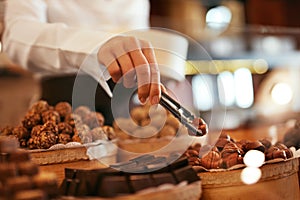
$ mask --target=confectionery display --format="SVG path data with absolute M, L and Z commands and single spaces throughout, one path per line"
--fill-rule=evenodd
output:
M 60 102 L 53 106 L 49 105 L 46 101 L 40 100 L 32 105 L 23 118 L 21 124 L 15 127 L 4 127 L 0 129 L 0 135 L 8 135 L 15 136 L 19 141 L 21 147 L 29 149 L 47 149 L 56 144 L 66 144 L 70 142 L 89 143 L 98 140 L 112 140 L 116 138 L 113 127 L 105 125 L 105 120 L 103 115 L 99 112 L 91 111 L 87 106 L 80 106 L 73 110 L 71 106 L 68 102 Z
M 262 152 L 265 156 L 266 161 L 279 158 L 284 160 L 292 158 L 293 154 L 291 150 L 285 145 L 281 142 L 277 142 L 273 146 L 269 140 L 265 139 L 253 141 L 244 139 L 242 140 L 236 141 L 226 133 L 222 132 L 217 141 L 213 147 L 205 154 L 200 158 L 199 153 L 202 149 L 200 148 L 209 148 L 206 146 L 202 146 L 199 142 L 190 147 L 185 153 L 188 158 L 190 165 L 195 166 L 200 166 L 207 170 L 212 169 L 227 169 L 239 164 L 244 164 L 243 161 L 244 156 L 248 151 L 253 150 L 257 150 Z
M 130 117 L 126 118 L 116 118 L 113 124 L 117 137 L 123 139 L 143 139 L 156 138 L 160 138 L 168 136 L 173 136 L 171 137 L 177 136 L 181 134 L 187 134 L 187 130 L 180 129 L 181 125 L 177 118 L 176 118 L 168 111 L 159 105 L 155 107 L 148 104 L 145 105 L 137 106 L 130 110 Z
M 30 153 L 25 150 L 19 149 L 19 144 L 18 140 L 14 137 L 4 136 L 0 136 L 0 200 L 12 200 L 10 199 L 18 200 L 41 200 L 54 199 L 59 197 L 58 187 L 55 174 L 48 172 L 41 172 L 38 165 L 31 161 Z

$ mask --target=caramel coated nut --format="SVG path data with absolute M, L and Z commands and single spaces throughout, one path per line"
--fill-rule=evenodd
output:
M 60 102 L 56 104 L 54 108 L 55 111 L 58 112 L 61 117 L 64 118 L 68 115 L 72 113 L 72 109 L 71 105 L 67 102 Z

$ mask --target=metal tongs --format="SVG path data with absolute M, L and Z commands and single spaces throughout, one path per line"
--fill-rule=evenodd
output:
M 207 133 L 205 132 L 204 132 L 200 129 L 198 129 L 198 125 L 196 128 L 194 124 L 195 115 L 179 104 L 178 102 L 168 95 L 166 93 L 162 92 L 161 94 L 161 98 L 159 104 L 172 113 L 182 124 L 188 128 L 189 132 L 189 134 L 191 134 L 194 136 L 203 136 Z

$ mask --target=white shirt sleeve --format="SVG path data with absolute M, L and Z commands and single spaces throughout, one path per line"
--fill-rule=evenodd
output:
M 41 69 L 56 72 L 67 72 L 71 70 L 78 69 L 83 65 L 82 70 L 90 75 L 97 80 L 107 93 L 111 96 L 113 96 L 106 82 L 109 77 L 106 67 L 99 65 L 96 53 L 102 44 L 114 35 L 114 34 L 103 31 L 98 31 L 86 29 L 70 27 L 63 23 L 56 22 L 54 23 L 48 23 L 47 18 L 47 4 L 45 0 L 9 0 L 6 5 L 5 28 L 2 39 L 3 43 L 3 49 L 13 61 L 25 68 L 32 70 Z

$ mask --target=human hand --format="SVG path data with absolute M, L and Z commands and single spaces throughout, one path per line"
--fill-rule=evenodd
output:
M 123 81 L 123 85 L 128 88 L 133 87 L 137 82 L 138 88 L 138 95 L 140 102 L 144 104 L 149 98 L 151 104 L 158 104 L 160 99 L 161 91 L 160 79 L 160 75 L 154 51 L 150 43 L 146 41 L 137 39 L 137 38 L 130 36 L 116 36 L 111 39 L 104 44 L 99 50 L 98 55 L 98 59 L 100 63 L 106 66 L 111 77 L 114 82 L 118 82 L 122 77 Z

